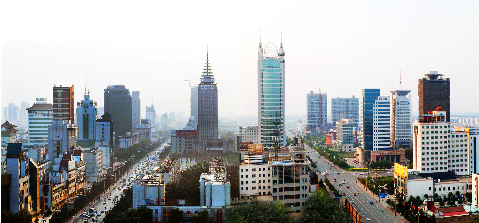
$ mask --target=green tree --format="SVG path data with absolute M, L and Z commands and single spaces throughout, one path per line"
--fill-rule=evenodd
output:
M 321 188 L 308 199 L 308 206 L 299 220 L 299 222 L 305 223 L 310 222 L 351 222 L 350 216 L 346 213 L 339 207 L 338 203 L 333 200 L 329 195 L 326 189 Z
M 193 216 L 192 222 L 195 223 L 214 223 L 214 220 L 209 217 L 209 215 L 208 211 L 205 210 L 200 212 L 197 215 Z
M 280 202 L 276 201 L 277 202 L 259 202 L 251 203 L 229 207 L 226 211 L 225 223 L 246 223 L 253 222 L 257 223 L 262 222 L 283 222 L 285 223 L 294 221 L 294 218 L 288 213 L 288 209 Z
M 136 217 L 138 217 L 140 223 L 148 223 L 152 221 L 153 215 L 153 210 L 145 207 L 145 206 L 142 205 L 140 208 L 136 209 L 135 213 L 134 213 Z
M 185 213 L 181 210 L 177 208 L 173 208 L 175 209 L 171 209 L 170 212 L 169 217 L 169 221 L 173 223 L 178 223 L 182 221 L 183 219 L 183 214 Z

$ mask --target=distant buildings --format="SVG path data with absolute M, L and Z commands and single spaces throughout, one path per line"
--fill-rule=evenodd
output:
M 450 78 L 442 79 L 443 74 L 438 74 L 438 71 L 429 71 L 424 78 L 418 80 L 419 111 L 419 121 L 423 121 L 422 116 L 435 109 L 439 106 L 443 108 L 447 112 L 446 122 L 450 122 L 451 111 L 450 110 Z
M 312 90 L 307 96 L 307 131 L 311 131 L 311 134 L 323 134 L 327 133 L 327 94 L 319 92 L 314 94 Z
M 141 122 L 141 106 L 140 91 L 132 91 L 132 132 L 138 132 L 138 128 Z
M 352 98 L 332 98 L 331 101 L 331 106 L 332 124 L 335 125 L 338 121 L 342 119 L 342 118 L 351 120 L 354 127 L 357 128 L 360 126 L 359 111 L 359 98 L 355 98 L 353 94 Z
M 107 87 L 104 91 L 104 99 L 105 113 L 110 113 L 111 119 L 115 124 L 114 133 L 115 131 L 115 137 L 126 134 L 128 132 L 132 132 L 132 97 L 131 97 L 128 89 L 126 89 L 124 85 L 113 85 Z
M 52 104 L 46 103 L 46 98 L 37 98 L 37 102 L 32 105 L 33 106 L 27 109 L 28 113 L 28 127 L 29 131 L 28 138 L 28 147 L 38 146 L 40 147 L 47 146 L 48 142 L 48 125 L 52 124 L 53 116 L 53 108 Z
M 152 129 L 150 123 L 148 119 L 141 119 L 141 124 L 136 128 L 140 138 L 139 141 L 147 139 L 151 140 L 152 138 Z
M 158 118 L 156 114 L 153 103 L 150 107 L 146 106 L 146 119 L 148 119 L 151 125 L 152 131 L 155 131 L 155 133 L 158 129 Z
M 363 89 L 362 96 L 362 133 L 362 145 L 363 149 L 368 150 L 373 150 L 373 108 L 377 98 L 380 96 L 380 89 Z
M 77 113 L 78 139 L 81 140 L 95 140 L 95 131 L 97 115 L 97 103 L 91 100 L 90 99 L 89 92 L 85 92 L 84 99 L 80 102 L 77 103 L 77 107 L 76 111 Z
M 74 85 L 71 86 L 73 87 L 62 87 L 62 85 L 58 86 L 60 87 L 54 86 L 53 89 L 53 120 L 65 120 L 69 121 L 70 124 L 74 124 Z
M 191 101 L 190 110 L 191 108 L 190 115 L 193 116 L 196 122 L 198 121 L 198 86 L 191 86 L 191 97 L 190 99 Z
M 4 107 L 2 117 L 3 117 L 2 121 L 4 122 L 6 121 L 15 122 L 19 121 L 19 108 L 12 103 L 9 103 L 8 107 Z
M 268 43 L 263 50 L 262 44 L 260 41 L 258 52 L 258 125 L 259 143 L 272 150 L 275 146 L 275 140 L 281 146 L 286 146 L 286 137 L 284 129 L 285 109 L 285 62 L 284 58 L 285 54 L 282 42 L 281 42 L 279 50 L 274 43 Z
M 207 52 L 207 58 L 205 67 L 202 73 L 201 82 L 198 86 L 198 139 L 199 147 L 202 151 L 206 150 L 208 140 L 213 140 L 218 138 L 218 94 L 217 85 L 214 78 L 213 73 L 211 70 Z
M 240 126 L 239 129 L 240 142 L 250 142 L 253 144 L 259 144 L 259 140 L 258 135 L 259 135 L 258 130 L 258 126 Z
M 411 107 L 410 90 L 398 90 L 394 91 L 391 91 L 392 95 L 391 106 L 391 146 L 397 148 L 412 148 L 412 124 Z

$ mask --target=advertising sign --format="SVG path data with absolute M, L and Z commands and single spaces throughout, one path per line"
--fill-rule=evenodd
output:
M 385 198 L 385 193 L 380 193 L 380 198 Z
M 407 178 L 407 166 L 404 166 L 397 163 L 395 163 L 394 166 L 394 170 L 395 174 L 403 178 Z

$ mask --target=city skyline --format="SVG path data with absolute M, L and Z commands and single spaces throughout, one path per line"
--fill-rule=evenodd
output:
M 474 13 L 479 7 L 477 2 L 413 2 L 375 2 L 361 3 L 352 1 L 348 4 L 321 2 L 317 10 L 292 3 L 273 4 L 272 10 L 265 10 L 271 3 L 245 4 L 239 6 L 234 12 L 221 10 L 225 6 L 219 5 L 213 7 L 210 15 L 201 13 L 206 6 L 199 4 L 174 17 L 186 16 L 167 24 L 162 22 L 175 12 L 153 13 L 143 13 L 136 10 L 145 5 L 125 6 L 119 5 L 114 7 L 131 12 L 133 16 L 124 18 L 120 12 L 106 12 L 112 20 L 104 18 L 99 11 L 83 6 L 79 8 L 92 13 L 92 17 L 84 20 L 75 10 L 60 14 L 65 17 L 65 21 L 58 21 L 61 25 L 70 19 L 73 23 L 60 32 L 52 22 L 56 17 L 40 17 L 38 13 L 51 12 L 47 5 L 33 3 L 24 11 L 6 11 L 1 15 L 3 19 L 23 17 L 27 19 L 9 19 L 3 26 L 1 59 L 2 67 L 2 108 L 13 102 L 18 107 L 23 100 L 33 105 L 35 98 L 45 97 L 52 103 L 51 89 L 54 85 L 77 86 L 76 95 L 83 95 L 87 77 L 92 100 L 97 101 L 100 108 L 104 106 L 102 91 L 109 85 L 123 84 L 129 89 L 141 91 L 144 105 L 154 104 L 158 114 L 173 111 L 181 111 L 185 114 L 189 114 L 190 101 L 189 80 L 195 85 L 199 83 L 199 77 L 204 61 L 204 51 L 209 43 L 210 59 L 215 65 L 215 78 L 220 87 L 219 98 L 219 117 L 257 116 L 257 47 L 261 36 L 263 44 L 274 42 L 277 46 L 282 40 L 287 52 L 286 83 L 286 115 L 306 115 L 305 95 L 311 91 L 328 93 L 328 113 L 331 107 L 330 99 L 340 97 L 361 96 L 362 89 L 377 88 L 384 92 L 403 89 L 411 91 L 412 113 L 418 113 L 418 82 L 428 71 L 437 71 L 451 80 L 451 113 L 479 111 L 479 100 L 469 100 L 479 97 L 479 92 L 474 91 L 474 83 L 479 82 L 479 31 L 478 27 L 479 15 Z M 200 36 L 202 24 L 207 23 L 212 35 Z M 174 8 L 179 5 L 153 5 L 149 8 L 140 8 L 149 12 L 159 7 Z M 281 23 L 271 23 L 270 19 L 279 14 L 283 15 Z M 243 11 L 247 19 L 237 19 L 243 17 L 237 11 Z M 25 88 L 30 90 L 18 88 L 19 83 Z M 108 22 L 107 28 L 101 28 Z

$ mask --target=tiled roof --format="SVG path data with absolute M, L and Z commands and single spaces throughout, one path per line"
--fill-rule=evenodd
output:
M 26 110 L 49 110 L 53 111 L 53 105 L 48 103 L 44 104 L 38 104 L 36 103 L 34 104 L 29 108 Z

